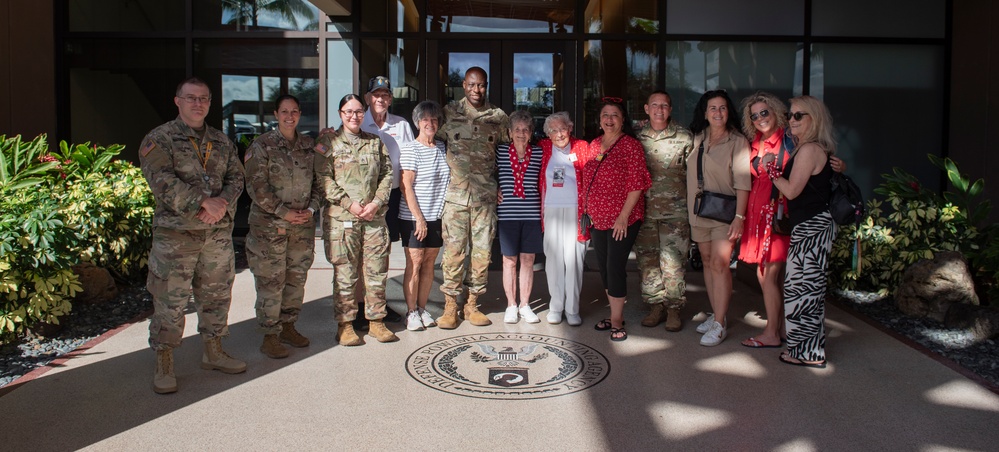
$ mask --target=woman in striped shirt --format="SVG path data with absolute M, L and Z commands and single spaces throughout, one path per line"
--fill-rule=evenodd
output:
M 542 151 L 539 147 L 530 145 L 533 129 L 533 118 L 527 111 L 519 110 L 510 115 L 510 135 L 513 142 L 497 146 L 497 162 L 499 189 L 497 211 L 500 246 L 503 257 L 503 283 L 508 305 L 504 318 L 505 323 L 516 323 L 522 316 L 529 324 L 541 321 L 528 304 L 533 284 L 535 254 L 543 252 L 543 243 L 541 227 L 541 199 L 539 185 L 542 156 Z M 517 304 L 517 279 L 520 283 L 520 305 Z M 518 260 L 520 264 L 519 279 L 517 268 Z

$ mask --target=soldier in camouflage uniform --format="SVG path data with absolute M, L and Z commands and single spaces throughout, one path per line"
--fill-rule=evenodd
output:
M 666 331 L 679 331 L 682 327 L 680 312 L 685 303 L 685 264 L 690 242 L 690 235 L 686 202 L 686 159 L 693 149 L 693 135 L 686 129 L 671 119 L 671 99 L 665 91 L 657 91 L 649 96 L 645 109 L 650 118 L 649 124 L 642 129 L 638 136 L 645 150 L 647 166 L 652 179 L 652 186 L 646 191 L 646 221 L 642 224 L 634 248 L 642 278 L 642 299 L 651 305 L 651 312 L 642 322 L 643 326 L 654 327 L 666 319 Z
M 257 298 L 255 307 L 258 324 L 265 336 L 260 351 L 271 358 L 285 358 L 290 352 L 281 343 L 286 343 L 295 347 L 305 347 L 311 342 L 297 331 L 295 324 L 302 307 L 307 276 L 314 259 L 315 237 L 314 212 L 319 209 L 323 195 L 320 186 L 314 183 L 314 140 L 296 131 L 301 114 L 298 98 L 283 94 L 276 100 L 274 114 L 278 121 L 277 129 L 259 136 L 247 150 L 244 159 L 247 191 L 253 201 L 249 217 L 250 229 L 246 239 L 246 247 L 249 266 L 254 275 Z
M 141 168 L 156 201 L 153 223 L 153 241 L 148 262 L 149 269 L 147 288 L 153 297 L 154 313 L 150 319 L 150 345 L 157 353 L 157 363 L 153 384 L 156 393 L 169 393 L 177 391 L 172 349 L 180 346 L 185 324 L 184 309 L 193 291 L 198 317 L 198 331 L 205 342 L 201 368 L 229 373 L 245 372 L 246 364 L 229 356 L 221 347 L 220 337 L 228 335 L 227 320 L 234 278 L 233 223 L 237 200 L 243 190 L 244 174 L 234 146 L 222 132 L 204 123 L 212 101 L 208 85 L 196 78 L 190 78 L 178 86 L 174 100 L 179 112 L 178 118 L 154 129 L 145 137 L 140 147 Z
M 485 292 L 492 244 L 496 231 L 497 182 L 495 154 L 497 143 L 508 140 L 509 119 L 504 112 L 486 101 L 487 76 L 483 68 L 473 67 L 466 71 L 463 86 L 465 97 L 448 105 L 445 109 L 445 121 L 437 135 L 447 143 L 446 159 L 450 169 L 450 183 L 446 192 L 442 220 L 442 233 L 445 245 L 442 260 L 443 283 L 441 288 L 446 300 L 444 312 L 437 322 L 441 329 L 457 328 L 457 298 L 461 295 L 463 282 L 468 284 L 469 295 L 463 311 L 466 320 L 474 325 L 483 326 L 491 324 L 490 320 L 478 310 L 477 298 Z M 465 267 L 465 258 L 471 252 L 470 268 Z
M 315 176 L 323 191 L 326 207 L 324 215 L 323 230 L 326 257 L 334 267 L 334 292 L 335 316 L 338 323 L 337 339 L 341 345 L 351 346 L 364 344 L 351 324 L 357 314 L 358 306 L 355 296 L 355 287 L 359 279 L 359 272 L 363 270 L 365 315 L 369 322 L 369 334 L 381 342 L 391 342 L 399 339 L 382 323 L 386 313 L 385 287 L 387 279 L 389 240 L 385 219 L 392 181 L 392 164 L 386 148 L 377 135 L 364 132 L 360 128 L 365 110 L 362 99 L 354 94 L 349 94 L 340 101 L 339 112 L 343 125 L 334 132 L 321 134 L 315 147 Z

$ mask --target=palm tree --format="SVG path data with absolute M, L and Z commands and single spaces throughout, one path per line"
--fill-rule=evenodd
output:
M 275 13 L 289 22 L 295 30 L 300 29 L 298 19 L 301 17 L 309 20 L 306 26 L 318 23 L 314 11 L 307 0 L 221 0 L 223 9 L 234 13 L 228 23 L 229 25 L 258 26 L 258 17 L 261 12 L 268 12 Z

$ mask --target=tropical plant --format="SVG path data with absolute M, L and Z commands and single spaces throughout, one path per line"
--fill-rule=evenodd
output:
M 229 25 L 258 26 L 259 18 L 262 12 L 274 13 L 291 24 L 292 28 L 296 30 L 314 29 L 318 23 L 315 12 L 306 0 L 221 0 L 222 8 L 233 13 L 228 22 Z M 301 28 L 299 24 L 299 18 L 310 21 Z
M 123 145 L 115 144 L 108 147 L 93 145 L 89 142 L 69 146 L 64 140 L 59 142 L 59 157 L 63 164 L 61 170 L 64 175 L 85 178 L 95 174 L 101 175 L 114 159 L 124 149 Z
M 22 141 L 20 134 L 8 139 L 5 135 L 0 135 L 0 193 L 14 191 L 27 188 L 42 183 L 45 175 L 59 166 L 59 162 L 46 155 L 48 148 L 45 133 L 26 143 Z

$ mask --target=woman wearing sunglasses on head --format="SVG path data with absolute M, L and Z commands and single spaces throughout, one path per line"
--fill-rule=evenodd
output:
M 826 365 L 824 324 L 824 305 L 827 283 L 826 269 L 834 235 L 834 224 L 828 210 L 829 186 L 833 171 L 830 157 L 835 151 L 836 145 L 832 134 L 833 126 L 830 113 L 822 102 L 810 96 L 801 96 L 790 99 L 789 126 L 795 142 L 795 149 L 782 169 L 778 169 L 776 163 L 772 161 L 766 164 L 766 171 L 774 186 L 787 198 L 791 215 L 792 230 L 783 286 L 787 349 L 779 358 L 782 362 L 793 365 L 822 368 Z
M 790 240 L 789 230 L 781 230 L 775 226 L 775 218 L 790 218 L 786 199 L 773 185 L 766 172 L 766 164 L 773 160 L 778 169 L 786 165 L 794 146 L 788 126 L 786 106 L 775 95 L 765 92 L 758 92 L 742 100 L 743 131 L 746 137 L 753 137 L 750 155 L 752 181 L 743 233 L 740 246 L 739 259 L 748 264 L 757 264 L 757 277 L 762 290 L 767 322 L 763 332 L 745 340 L 740 344 L 753 348 L 779 348 L 784 338 L 783 288 L 784 267 Z M 845 166 L 841 160 L 832 157 L 834 170 L 842 171 Z
M 582 172 L 582 178 L 579 184 L 581 217 L 583 233 L 592 235 L 591 244 L 596 255 L 599 269 L 611 310 L 610 318 L 602 320 L 595 325 L 595 329 L 602 331 L 610 329 L 612 341 L 624 341 L 628 336 L 624 327 L 623 310 L 626 299 L 626 264 L 644 217 L 644 193 L 651 185 L 651 178 L 647 170 L 643 147 L 635 137 L 626 111 L 621 99 L 604 97 L 600 105 L 599 124 L 603 133 L 590 143 L 587 160 Z M 586 225 L 587 220 L 592 223 L 592 227 Z
M 739 131 L 734 104 L 724 90 L 707 91 L 700 99 L 695 109 L 690 129 L 695 134 L 692 152 L 687 160 L 687 192 L 691 239 L 697 243 L 704 265 L 704 281 L 713 314 L 696 330 L 702 335 L 700 345 L 713 346 L 720 344 L 727 335 L 727 313 L 732 293 L 731 255 L 735 241 L 741 236 L 751 182 L 749 163 L 749 143 Z

